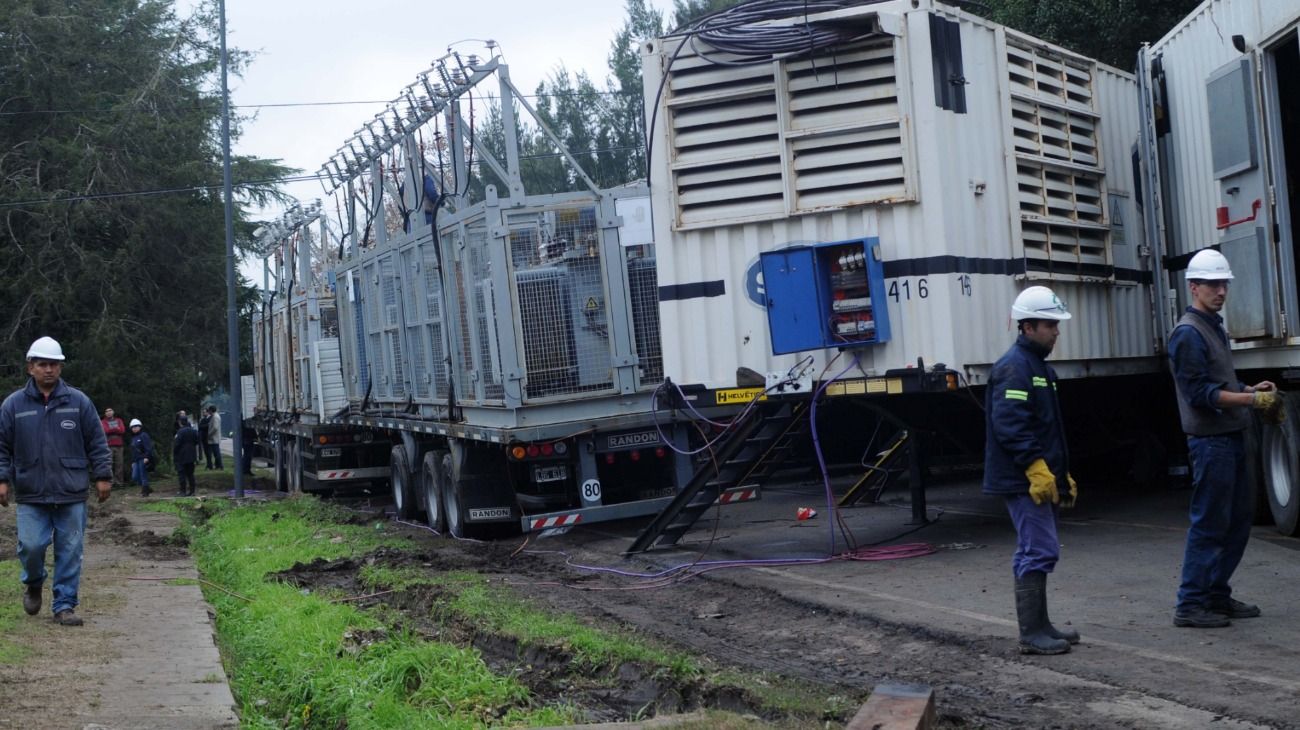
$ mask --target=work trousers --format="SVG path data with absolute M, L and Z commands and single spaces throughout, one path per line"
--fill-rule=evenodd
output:
M 124 446 L 109 446 L 112 463 L 112 478 L 114 486 L 122 485 L 127 483 L 125 468 L 124 451 Z
M 52 610 L 54 614 L 74 608 L 78 605 L 78 592 L 83 553 L 83 544 L 86 521 L 86 506 L 83 501 L 66 504 L 38 504 L 18 503 L 17 508 L 18 557 L 21 568 L 21 581 L 27 585 L 41 585 L 47 576 L 45 565 L 46 550 L 52 543 L 54 548 L 54 572 L 52 588 Z
M 193 493 L 196 488 L 195 475 L 196 464 L 192 462 L 185 464 L 177 464 L 179 487 L 180 493 Z
M 1189 511 L 1191 525 L 1188 531 L 1176 608 L 1206 607 L 1227 602 L 1231 594 L 1229 581 L 1241 560 L 1250 535 L 1253 519 L 1256 485 L 1247 480 L 1244 433 L 1236 432 L 1212 436 L 1188 436 L 1188 442 L 1193 478 L 1193 490 Z
M 1048 502 L 1038 506 L 1027 493 L 1006 496 L 1006 503 L 1017 533 L 1017 549 L 1012 558 L 1013 573 L 1017 579 L 1031 572 L 1051 573 L 1059 558 L 1060 549 L 1057 528 L 1057 506 Z
M 143 458 L 138 458 L 133 461 L 132 470 L 132 480 L 141 485 L 143 493 L 147 494 L 150 490 L 148 470 Z

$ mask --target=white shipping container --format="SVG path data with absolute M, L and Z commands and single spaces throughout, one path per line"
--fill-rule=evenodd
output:
M 1216 245 L 1230 261 L 1236 279 L 1225 310 L 1228 329 L 1241 353 L 1236 359 L 1238 368 L 1276 368 L 1293 364 L 1300 323 L 1294 230 L 1295 180 L 1300 168 L 1300 102 L 1295 79 L 1300 76 L 1300 2 L 1276 0 L 1208 0 L 1141 55 L 1139 71 L 1144 78 L 1143 118 L 1148 121 L 1148 180 L 1160 197 L 1150 205 L 1149 230 L 1156 231 L 1156 247 L 1164 256 L 1165 276 L 1161 277 L 1164 327 L 1172 325 L 1188 302 L 1182 274 L 1192 253 Z
M 796 245 L 857 240 L 877 241 L 884 263 L 886 310 L 892 335 L 889 341 L 852 350 L 865 374 L 942 362 L 979 382 L 1015 337 L 1008 309 L 1017 292 L 1032 283 L 1049 284 L 1067 304 L 1075 319 L 1064 325 L 1053 361 L 1062 377 L 1147 372 L 1156 367 L 1151 278 L 1133 183 L 1132 155 L 1138 132 L 1137 89 L 1133 76 L 943 5 L 908 0 L 862 6 L 829 14 L 839 23 L 871 31 L 866 38 L 807 58 L 747 66 L 716 65 L 674 37 L 646 44 L 643 59 L 648 115 L 652 120 L 650 163 L 665 373 L 678 383 L 734 388 L 741 367 L 763 374 L 789 371 L 808 354 L 773 355 L 758 255 Z M 836 351 L 814 351 L 814 372 L 820 372 Z M 830 374 L 853 362 L 842 356 Z

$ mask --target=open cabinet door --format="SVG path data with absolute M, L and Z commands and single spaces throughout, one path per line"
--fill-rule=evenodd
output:
M 1277 337 L 1281 335 L 1281 314 L 1278 299 L 1278 268 L 1275 251 L 1270 240 L 1271 210 L 1266 169 L 1263 163 L 1264 150 L 1259 97 L 1256 91 L 1255 62 L 1249 57 L 1243 57 L 1210 73 L 1207 83 L 1209 127 L 1214 176 L 1218 184 L 1219 205 L 1216 223 L 1220 250 L 1230 262 L 1235 279 L 1224 313 L 1231 336 L 1235 339 Z

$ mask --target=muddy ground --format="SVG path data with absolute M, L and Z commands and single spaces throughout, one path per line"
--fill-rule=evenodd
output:
M 824 556 L 828 523 L 820 518 L 803 523 L 792 519 L 798 506 L 818 505 L 818 487 L 805 484 L 770 491 L 762 504 L 731 507 L 717 525 L 704 521 L 679 548 L 626 559 L 620 555 L 639 531 L 635 522 L 596 525 L 547 539 L 515 539 L 483 544 L 437 536 L 415 526 L 409 528 L 417 554 L 375 557 L 432 571 L 477 570 L 544 605 L 609 625 L 622 626 L 745 671 L 800 679 L 854 704 L 880 682 L 918 683 L 934 688 L 941 727 L 1016 728 L 1231 728 L 1300 727 L 1294 712 L 1300 699 L 1297 611 L 1275 590 L 1293 591 L 1300 567 L 1294 556 L 1300 542 L 1259 529 L 1234 583 L 1242 597 L 1263 603 L 1265 615 L 1218 632 L 1172 628 L 1170 616 L 1182 546 L 1186 495 L 1178 492 L 1100 494 L 1062 522 L 1063 562 L 1051 584 L 1055 620 L 1081 630 L 1085 641 L 1064 657 L 1029 657 L 1017 653 L 1008 564 L 1015 537 L 999 504 L 978 496 L 978 486 L 958 485 L 934 489 L 936 523 L 909 535 L 905 498 L 845 515 L 861 540 L 924 541 L 937 549 L 930 556 L 877 563 L 838 561 L 812 566 L 762 566 L 723 570 L 669 584 L 574 568 L 569 562 L 645 573 L 700 560 Z M 634 681 L 618 685 L 636 701 L 615 701 L 592 719 L 624 719 L 631 708 L 652 696 L 660 712 L 710 705 L 708 699 L 678 686 L 646 687 Z M 346 580 L 356 566 L 307 567 L 292 579 L 305 584 Z M 469 640 L 507 664 L 518 647 L 499 648 L 469 627 Z M 437 595 L 376 598 L 419 611 L 437 603 Z M 763 713 L 739 690 L 725 699 L 741 711 Z M 820 718 L 842 723 L 852 712 L 839 706 Z M 779 725 L 792 720 L 767 714 Z
M 481 543 L 437 536 L 417 525 L 393 525 L 410 539 L 410 551 L 383 550 L 357 559 L 299 565 L 280 577 L 305 588 L 362 597 L 385 589 L 361 584 L 359 572 L 368 562 L 438 573 L 472 571 L 547 606 L 601 625 L 623 627 L 759 678 L 782 677 L 814 686 L 823 706 L 809 716 L 775 710 L 753 688 L 728 679 L 681 680 L 644 666 L 580 667 L 563 648 L 526 646 L 459 619 L 443 608 L 447 589 L 428 586 L 386 593 L 357 601 L 431 638 L 476 646 L 497 671 L 516 674 L 542 701 L 566 701 L 582 709 L 587 721 L 616 721 L 705 708 L 731 709 L 781 727 L 820 727 L 844 722 L 874 685 L 883 682 L 923 683 L 935 691 L 940 728 L 1300 728 L 1294 712 L 1300 699 L 1300 609 L 1294 605 L 1294 587 L 1300 580 L 1299 542 L 1258 527 L 1234 584 L 1242 597 L 1262 603 L 1265 615 L 1216 632 L 1172 628 L 1168 619 L 1180 556 L 1186 495 L 1178 492 L 1088 494 L 1093 498 L 1062 521 L 1063 560 L 1052 580 L 1053 616 L 1083 632 L 1084 642 L 1062 658 L 1018 655 L 1006 562 L 1015 541 L 1005 516 L 970 485 L 941 486 L 932 491 L 932 523 L 924 528 L 906 525 L 906 500 L 845 512 L 845 523 L 860 542 L 926 542 L 936 550 L 925 557 L 877 562 L 834 561 L 804 566 L 757 565 L 721 570 L 678 581 L 650 581 L 577 566 L 650 573 L 701 561 L 826 555 L 829 524 L 816 485 L 795 483 L 769 488 L 762 502 L 739 505 L 709 516 L 676 548 L 623 558 L 640 525 L 632 522 L 591 525 L 565 534 Z M 62 697 L 84 697 L 83 661 L 111 663 L 117 649 L 92 634 L 58 633 L 40 621 L 24 628 L 26 638 L 62 660 L 43 660 L 35 676 L 0 668 L 0 685 L 24 694 L 2 726 L 25 727 L 21 714 Z M 127 562 L 167 567 L 186 554 L 183 540 L 134 528 L 121 510 L 138 497 L 115 494 L 113 502 L 91 509 L 89 555 L 111 555 L 101 579 L 87 581 L 82 602 L 93 613 L 120 610 L 120 597 L 99 588 Z M 359 525 L 387 517 L 387 504 L 341 497 Z M 0 549 L 12 550 L 12 513 L 0 527 Z M 806 523 L 793 518 L 796 508 L 812 505 L 823 513 Z M 358 646 L 381 637 L 351 636 Z

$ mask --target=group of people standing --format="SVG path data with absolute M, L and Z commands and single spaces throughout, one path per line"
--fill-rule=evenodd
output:
M 1250 535 L 1256 485 L 1247 478 L 1244 437 L 1255 412 L 1264 423 L 1278 424 L 1285 420 L 1284 401 L 1273 382 L 1263 381 L 1250 385 L 1239 380 L 1233 365 L 1230 340 L 1221 315 L 1233 275 L 1227 259 L 1217 250 L 1205 249 L 1192 256 L 1185 272 L 1189 305 L 1171 333 L 1168 350 L 1182 428 L 1187 438 L 1193 483 L 1181 578 L 1172 619 L 1175 626 L 1200 629 L 1225 628 L 1234 620 L 1260 617 L 1260 607 L 1234 597 L 1230 581 L 1241 560 Z M 1012 563 L 1020 652 L 1031 654 L 1063 654 L 1081 640 L 1078 631 L 1052 624 L 1047 607 L 1047 579 L 1061 555 L 1057 531 L 1058 510 L 1074 506 L 1079 488 L 1071 475 L 1055 370 L 1045 362 L 1057 342 L 1061 322 L 1072 319 L 1064 303 L 1047 286 L 1026 287 L 1011 306 L 1019 337 L 1011 348 L 993 367 L 986 392 L 986 435 L 984 493 L 1004 498 L 1018 537 Z
M 105 408 L 101 424 L 112 459 L 113 486 L 123 486 L 129 484 L 140 484 L 142 496 L 150 496 L 149 474 L 156 467 L 157 459 L 153 440 L 139 419 L 132 419 L 128 424 L 116 416 L 113 408 Z M 206 458 L 206 470 L 223 469 L 220 447 L 221 431 L 221 417 L 214 405 L 208 405 L 197 425 L 192 425 L 186 411 L 182 410 L 177 413 L 174 424 L 175 432 L 172 451 L 173 461 L 179 476 L 179 494 L 183 496 L 196 494 L 195 471 L 200 449 Z M 126 456 L 130 455 L 130 472 L 128 481 L 126 470 Z
M 49 547 L 55 548 L 50 602 L 55 624 L 80 627 L 84 620 L 76 614 L 90 483 L 100 503 L 110 499 L 113 486 L 126 484 L 125 449 L 130 448 L 133 479 L 141 485 L 144 496 L 150 494 L 149 472 L 157 462 L 153 442 L 140 420 L 132 419 L 127 425 L 108 407 L 100 418 L 88 395 L 66 383 L 61 376 L 65 358 L 61 345 L 47 335 L 34 341 L 26 353 L 27 383 L 0 402 L 0 507 L 8 507 L 12 497 L 17 509 L 17 550 L 23 586 L 22 605 L 27 615 L 37 615 L 43 603 L 43 584 L 49 576 L 44 558 Z M 208 457 L 208 468 L 222 469 L 220 449 L 221 420 L 215 406 L 209 405 L 196 430 L 183 410 L 177 415 L 172 457 L 181 476 L 182 494 L 195 494 L 194 471 L 200 443 Z

